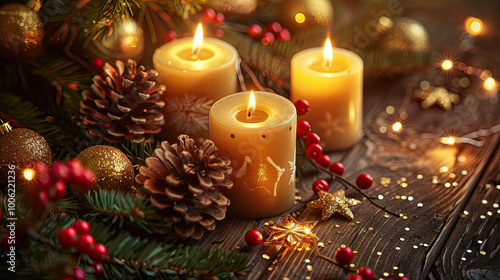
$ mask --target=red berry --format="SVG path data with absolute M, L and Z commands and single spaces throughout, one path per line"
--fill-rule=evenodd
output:
M 277 33 L 276 37 L 278 40 L 285 41 L 289 41 L 291 37 L 289 30 L 285 28 L 284 28 L 279 32 Z
M 59 243 L 63 248 L 68 249 L 74 246 L 78 243 L 78 235 L 76 229 L 72 227 L 68 227 L 61 229 L 57 235 L 57 239 Z
M 201 13 L 202 19 L 205 22 L 211 22 L 215 19 L 216 15 L 216 12 L 212 8 L 208 8 Z
M 282 27 L 280 23 L 276 22 L 271 22 L 267 24 L 267 27 L 268 31 L 275 33 L 277 33 L 281 31 L 282 31 Z
M 95 58 L 91 61 L 91 65 L 95 68 L 99 70 L 104 66 L 104 62 L 100 59 L 99 58 Z
M 410 280 L 405 276 L 399 276 L 401 277 L 397 277 L 396 280 Z
M 93 250 L 90 255 L 91 259 L 97 262 L 105 262 L 107 257 L 108 257 L 108 253 L 107 249 L 103 244 L 99 243 L 97 244 L 95 244 L 95 246 Z
M 310 106 L 308 101 L 304 99 L 298 99 L 294 104 L 296 108 L 297 112 L 298 115 L 300 116 L 305 114 L 310 111 Z
M 263 36 L 261 40 L 261 41 L 263 45 L 267 45 L 271 44 L 275 41 L 275 37 L 273 33 L 269 32 L 266 32 Z
M 338 162 L 335 162 L 330 165 L 329 170 L 334 173 L 339 175 L 343 175 L 344 171 L 344 167 L 342 163 Z
M 47 167 L 42 162 L 38 162 L 40 163 L 37 163 L 33 170 L 34 170 L 36 183 L 35 186 L 37 189 L 46 190 L 48 189 L 51 183 L 51 179 Z
M 78 220 L 74 222 L 72 226 L 77 230 L 78 234 L 89 233 L 91 228 L 88 222 L 83 220 Z
M 214 23 L 212 24 L 218 25 L 222 24 L 225 20 L 225 18 L 224 14 L 221 14 L 223 13 L 218 12 L 212 22 Z
M 313 144 L 319 144 L 320 142 L 320 136 L 317 134 L 313 132 L 309 132 L 306 137 L 305 142 L 305 143 L 307 147 Z
M 361 189 L 366 189 L 370 188 L 373 183 L 373 179 L 369 174 L 363 173 L 357 176 L 356 182 L 357 186 Z
M 81 162 L 77 159 L 73 158 L 66 160 L 66 164 L 69 169 L 70 175 L 71 175 L 70 178 L 69 182 L 72 183 L 78 183 L 81 179 L 83 172 L 83 166 Z
M 307 121 L 303 120 L 299 120 L 297 123 L 297 135 L 300 137 L 304 137 L 308 135 L 308 134 L 311 130 L 311 126 Z
M 93 171 L 87 168 L 83 168 L 83 170 L 82 174 L 80 178 L 76 183 L 78 183 L 82 188 L 86 190 L 90 190 L 91 187 L 93 182 Z
M 354 255 L 351 249 L 347 247 L 343 248 L 344 247 L 341 247 L 337 249 L 335 256 L 335 258 L 339 264 L 343 265 L 347 265 L 351 263 L 353 259 Z
M 363 277 L 361 278 L 364 280 L 372 280 L 374 279 L 374 275 L 372 269 L 366 267 L 362 267 L 357 270 L 357 274 L 358 274 Z
M 328 192 L 329 188 L 329 185 L 327 181 L 323 179 L 318 179 L 313 183 L 312 188 L 312 189 L 316 194 L 321 190 L 327 192 Z
M 83 269 L 79 267 L 75 267 L 73 270 L 73 279 L 78 280 L 84 280 L 85 278 L 85 273 Z
M 165 34 L 166 42 L 168 42 L 175 41 L 177 38 L 177 33 L 175 31 L 169 30 L 171 31 L 166 31 Z
M 263 31 L 261 26 L 257 24 L 251 24 L 248 29 L 248 33 L 250 37 L 255 38 L 260 38 L 262 35 Z
M 364 280 L 363 277 L 357 274 L 353 274 L 351 275 L 346 279 L 349 280 Z
M 86 271 L 88 272 L 95 275 L 98 280 L 101 276 L 103 271 L 101 265 L 99 264 L 93 264 L 86 267 L 91 271 Z
M 8 250 L 11 245 L 15 245 L 15 240 L 14 238 L 14 242 L 13 244 L 9 244 L 9 232 L 8 232 L 4 234 L 3 234 L 1 242 L 1 245 L 4 250 L 8 251 Z
M 48 192 L 44 190 L 42 191 L 40 191 L 36 197 L 35 195 L 35 205 L 43 210 L 47 207 L 49 200 Z
M 331 160 L 329 156 L 325 154 L 323 154 L 316 158 L 316 162 L 320 165 L 326 168 L 330 166 Z
M 68 181 L 71 176 L 69 169 L 66 164 L 60 161 L 55 161 L 53 164 L 52 162 L 50 174 L 53 181 L 59 180 Z
M 57 181 L 53 184 L 51 189 L 49 191 L 49 196 L 55 201 L 61 198 L 66 192 L 66 186 L 64 182 L 59 180 L 60 181 Z
M 216 36 L 216 37 L 221 38 L 224 36 L 224 31 L 222 29 L 216 28 L 217 29 L 213 29 L 215 30 L 213 31 Z
M 306 149 L 306 155 L 308 158 L 315 159 L 321 155 L 322 155 L 323 150 L 321 146 L 318 144 L 314 144 L 310 146 Z
M 77 249 L 80 254 L 84 254 L 89 255 L 91 254 L 95 247 L 95 241 L 93 237 L 89 234 L 85 233 L 81 234 L 80 234 L 77 246 Z
M 250 229 L 245 235 L 245 240 L 248 245 L 252 246 L 256 246 L 262 244 L 263 240 L 263 236 L 261 232 L 259 230 L 255 229 Z

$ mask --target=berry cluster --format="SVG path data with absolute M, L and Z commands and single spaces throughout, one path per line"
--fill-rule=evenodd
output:
M 248 28 L 247 34 L 248 33 L 250 37 L 257 39 L 261 41 L 263 45 L 267 45 L 271 44 L 276 40 L 286 41 L 290 40 L 290 33 L 288 29 L 282 27 L 280 23 L 274 21 L 268 23 L 266 27 L 267 31 L 265 32 L 261 25 L 257 24 L 251 24 Z
M 104 245 L 100 243 L 96 243 L 94 237 L 89 234 L 90 230 L 90 226 L 88 222 L 79 220 L 74 222 L 72 226 L 61 229 L 57 235 L 57 239 L 60 245 L 65 249 L 71 249 L 76 247 L 77 252 L 89 256 L 94 262 L 105 262 L 108 255 L 107 249 Z
M 305 120 L 299 120 L 297 123 L 297 136 L 303 138 L 306 146 L 306 156 L 311 159 L 316 161 L 318 165 L 326 169 L 327 168 L 332 173 L 341 176 L 344 172 L 344 167 L 342 163 L 338 162 L 331 163 L 331 160 L 329 156 L 323 153 L 323 149 L 320 143 L 320 136 L 311 130 L 311 125 Z M 357 177 L 356 184 L 361 189 L 367 189 L 374 183 L 372 178 L 369 174 L 363 173 Z M 310 111 L 309 103 L 305 100 L 302 99 L 295 102 L 295 105 L 298 115 L 303 115 Z M 320 190 L 328 192 L 329 188 L 328 182 L 323 179 L 318 179 L 313 183 L 312 190 L 316 193 Z
M 93 181 L 93 174 L 91 170 L 83 167 L 80 161 L 76 159 L 69 159 L 64 163 L 60 161 L 55 161 L 51 166 L 50 170 L 42 163 L 38 163 L 34 168 L 35 177 L 33 188 L 30 188 L 27 194 L 32 203 L 40 209 L 47 210 L 50 206 L 50 202 L 54 202 L 60 199 L 66 192 L 66 183 L 76 184 L 85 189 L 90 189 Z
M 67 275 L 63 275 L 57 278 L 57 280 L 84 280 L 87 272 L 87 274 L 92 274 L 98 279 L 101 277 L 102 273 L 102 268 L 100 264 L 90 264 L 92 265 L 88 265 L 85 271 L 81 268 L 80 267 L 76 267 L 72 269 L 72 274 L 71 276 Z
M 211 8 L 209 8 L 204 10 L 201 14 L 202 21 L 213 24 L 214 26 L 218 26 L 222 24 L 225 20 L 225 17 L 223 13 L 217 12 Z M 220 38 L 224 36 L 224 33 L 222 29 L 216 28 L 212 31 L 216 36 L 216 37 Z

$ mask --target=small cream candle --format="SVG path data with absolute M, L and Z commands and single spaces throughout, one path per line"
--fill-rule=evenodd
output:
M 329 38 L 324 48 L 314 48 L 305 50 L 298 53 L 291 60 L 291 100 L 305 99 L 310 103 L 311 111 L 304 117 L 311 125 L 313 130 L 320 135 L 323 147 L 326 151 L 342 150 L 350 147 L 360 139 L 362 128 L 362 96 L 363 62 L 358 55 L 350 51 L 331 47 Z
M 195 37 L 183 38 L 166 44 L 156 50 L 153 56 L 153 64 L 159 75 L 158 80 L 167 86 L 167 91 L 162 97 L 165 102 L 163 110 L 166 121 L 161 134 L 162 140 L 175 141 L 178 135 L 183 133 L 187 134 L 197 141 L 208 137 L 208 112 L 215 101 L 229 94 L 235 93 L 238 89 L 236 69 L 238 54 L 234 47 L 224 41 L 212 38 L 203 38 L 200 24 Z
M 210 110 L 209 119 L 210 127 L 209 131 L 210 139 L 214 141 L 221 154 L 231 159 L 233 170 L 231 178 L 234 184 L 232 188 L 224 193 L 232 200 L 228 211 L 237 216 L 245 218 L 263 218 L 277 215 L 286 211 L 294 205 L 295 187 L 295 159 L 296 137 L 296 121 L 297 117 L 294 105 L 287 99 L 274 93 L 262 92 L 255 92 L 255 107 L 248 106 L 250 92 L 240 92 L 223 98 L 215 103 Z

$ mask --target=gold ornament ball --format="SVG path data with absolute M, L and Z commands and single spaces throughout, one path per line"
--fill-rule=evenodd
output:
M 99 37 L 90 44 L 87 50 L 87 54 L 92 58 L 99 58 L 106 61 L 111 61 L 132 59 L 138 61 L 142 58 L 144 52 L 145 44 L 144 32 L 133 18 L 125 18 L 111 27 Z
M 206 4 L 205 8 L 212 8 L 218 12 L 223 13 L 226 17 L 232 16 L 240 18 L 240 19 L 245 18 L 250 18 L 254 14 L 258 4 L 258 0 L 219 0 L 215 1 L 210 1 Z
M 280 23 L 291 31 L 297 31 L 304 30 L 313 26 L 327 26 L 333 17 L 333 7 L 330 1 L 326 0 L 288 0 L 283 2 L 282 7 L 280 7 L 277 18 Z
M 21 4 L 8 4 L 0 7 L 0 55 L 9 59 L 23 59 L 36 56 L 42 49 L 44 33 L 44 28 L 41 20 L 36 13 L 25 5 Z
M 43 137 L 34 131 L 26 128 L 17 128 L 9 132 L 5 131 L 0 131 L 6 134 L 0 136 L 0 182 L 2 186 L 6 186 L 5 182 L 7 182 L 9 173 L 9 165 L 13 165 L 16 167 L 15 172 L 17 179 L 20 179 L 19 183 L 23 181 L 22 177 L 24 169 L 34 167 L 39 162 L 41 162 L 48 166 L 52 163 L 52 154 L 49 145 Z M 2 124 L 3 128 L 6 124 Z
M 134 182 L 134 172 L 132 164 L 125 154 L 115 147 L 103 145 L 97 145 L 88 148 L 79 153 L 76 158 L 82 162 L 83 166 L 92 170 L 95 178 L 91 187 L 91 192 L 94 192 L 100 189 L 117 190 L 128 192 L 130 192 Z M 81 201 L 86 201 L 86 197 L 87 191 L 76 185 L 71 185 L 71 188 L 77 198 Z

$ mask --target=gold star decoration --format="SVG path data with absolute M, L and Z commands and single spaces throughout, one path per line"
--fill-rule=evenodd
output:
M 443 109 L 447 111 L 451 110 L 453 104 L 457 104 L 461 98 L 456 94 L 452 93 L 445 89 L 446 88 L 440 87 L 435 88 L 431 87 L 427 89 L 420 89 L 415 91 L 416 97 L 422 101 L 420 106 L 424 109 L 428 109 L 432 106 L 437 105 Z
M 307 204 L 307 207 L 322 209 L 322 219 L 323 221 L 327 220 L 336 213 L 338 213 L 349 219 L 353 219 L 355 217 L 349 207 L 357 205 L 361 203 L 360 201 L 352 198 L 346 198 L 344 190 L 339 190 L 333 194 L 323 191 L 318 192 L 319 199 L 312 201 Z
M 317 224 L 317 221 L 303 222 L 298 221 L 290 215 L 287 215 L 278 225 L 271 221 L 262 226 L 268 234 L 268 236 L 263 243 L 266 246 L 274 245 L 278 246 L 282 246 L 287 250 L 292 250 L 301 248 L 303 249 L 308 247 L 311 243 L 315 243 L 318 238 L 316 235 L 311 232 L 312 228 Z

